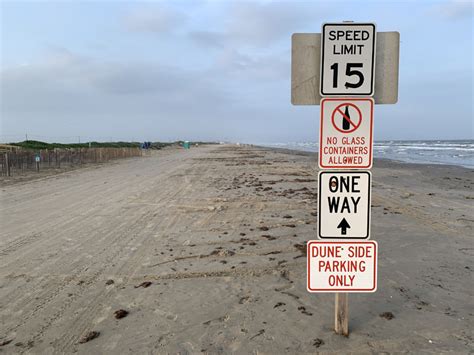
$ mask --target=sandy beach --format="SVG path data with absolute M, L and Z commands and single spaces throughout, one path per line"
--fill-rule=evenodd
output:
M 309 294 L 306 289 L 306 241 L 316 239 L 317 197 L 317 159 L 315 154 L 248 146 L 210 145 L 186 150 L 172 147 L 149 155 L 2 186 L 0 190 L 0 353 L 54 354 L 69 353 L 89 354 L 206 353 L 267 354 L 333 352 L 354 352 L 469 353 L 474 350 L 473 263 L 473 192 L 474 182 L 472 170 L 452 166 L 407 164 L 378 159 L 373 167 L 372 238 L 379 243 L 378 291 L 374 294 L 350 294 L 350 337 L 333 334 L 334 294 Z

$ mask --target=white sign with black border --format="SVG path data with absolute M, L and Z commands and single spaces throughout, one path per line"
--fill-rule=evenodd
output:
M 320 91 L 321 96 L 342 96 L 346 95 L 359 96 L 373 96 L 374 92 L 374 84 L 376 41 L 376 25 L 373 23 L 325 23 L 322 27 L 322 37 Z
M 318 179 L 319 188 L 318 199 L 318 238 L 323 239 L 370 239 L 371 187 L 371 173 L 368 171 L 333 171 L 325 170 L 319 172 Z

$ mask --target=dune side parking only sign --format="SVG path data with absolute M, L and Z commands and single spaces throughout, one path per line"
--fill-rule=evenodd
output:
M 318 237 L 321 239 L 369 239 L 370 235 L 370 209 L 371 173 L 368 171 L 335 171 L 325 170 L 319 172 L 318 215 Z
M 377 251 L 378 247 L 375 241 L 344 242 L 324 241 L 309 241 L 307 245 L 307 288 L 309 292 L 375 292 L 377 287 Z
M 321 111 L 319 153 L 319 168 L 354 169 L 369 169 L 372 167 L 373 137 L 373 116 L 374 100 L 371 98 L 326 98 L 321 100 Z

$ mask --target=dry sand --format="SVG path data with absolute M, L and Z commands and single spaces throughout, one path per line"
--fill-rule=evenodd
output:
M 379 160 L 373 170 L 372 239 L 379 241 L 379 285 L 376 294 L 350 294 L 350 336 L 346 338 L 333 334 L 334 294 L 309 294 L 306 290 L 305 241 L 316 238 L 317 171 L 315 155 L 240 146 L 208 146 L 188 150 L 168 149 L 143 157 L 2 187 L 0 213 L 0 353 L 52 354 L 77 352 L 83 354 L 150 353 L 269 353 L 360 352 L 467 353 L 473 351 L 473 188 L 473 171 L 457 167 L 414 165 Z M 386 311 L 395 316 L 380 317 Z

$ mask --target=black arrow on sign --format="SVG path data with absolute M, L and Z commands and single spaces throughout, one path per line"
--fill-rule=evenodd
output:
M 341 235 L 346 235 L 347 230 L 349 227 L 349 229 L 351 228 L 349 224 L 346 220 L 344 217 L 337 227 L 339 229 L 340 227 L 341 231 Z

